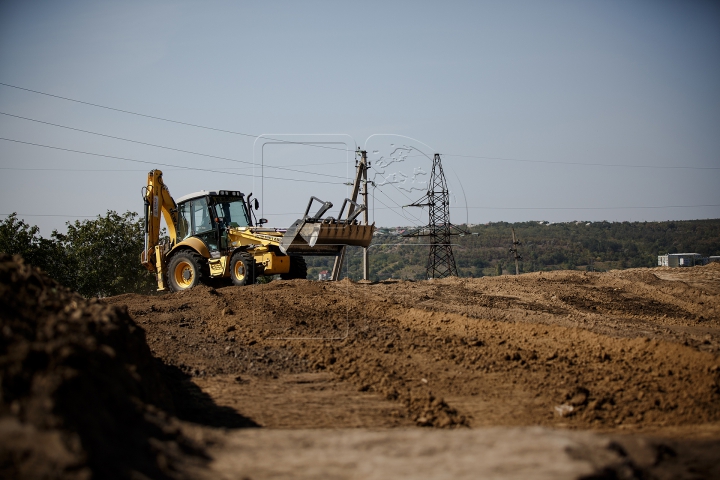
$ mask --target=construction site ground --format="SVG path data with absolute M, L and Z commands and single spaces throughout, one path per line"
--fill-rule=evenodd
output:
M 564 471 L 571 478 L 615 468 L 643 471 L 659 478 L 688 474 L 687 479 L 720 476 L 720 263 L 703 267 L 638 269 L 600 273 L 561 271 L 510 276 L 422 281 L 349 282 L 279 281 L 249 287 L 199 288 L 187 292 L 157 296 L 125 295 L 107 299 L 110 304 L 125 307 L 146 333 L 153 354 L 183 372 L 198 391 L 198 423 L 221 428 L 208 430 L 213 438 L 211 476 L 236 478 L 239 471 L 254 479 L 290 476 L 305 478 L 387 478 L 399 475 L 456 478 L 465 474 L 547 472 L 550 479 Z M 261 429 L 242 429 L 249 424 Z
M 3 342 L 2 366 L 4 396 L 0 405 L 0 476 L 87 478 L 267 479 L 272 478 L 608 478 L 720 478 L 720 264 L 680 269 L 637 269 L 599 273 L 572 271 L 539 272 L 515 276 L 370 283 L 294 280 L 240 287 L 202 286 L 185 292 L 147 296 L 132 294 L 89 301 L 63 289 L 33 269 L 6 255 L 0 263 Z

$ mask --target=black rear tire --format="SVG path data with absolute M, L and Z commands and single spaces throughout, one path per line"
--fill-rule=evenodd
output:
M 203 257 L 196 253 L 191 251 L 182 251 L 172 256 L 168 264 L 168 270 L 167 274 L 168 280 L 168 284 L 171 290 L 177 292 L 187 290 L 196 286 L 203 280 Z
M 230 275 L 233 285 L 238 286 L 242 286 L 255 283 L 256 275 L 256 269 L 254 259 L 252 255 L 246 252 L 238 252 L 232 256 L 230 264 Z
M 303 257 L 299 256 L 290 256 L 290 268 L 288 273 L 280 274 L 281 279 L 285 280 L 300 279 L 307 279 L 307 266 L 305 261 Z

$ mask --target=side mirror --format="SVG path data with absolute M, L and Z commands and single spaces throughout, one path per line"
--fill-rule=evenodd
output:
M 258 220 L 258 224 L 260 225 L 268 223 L 268 220 L 264 218 L 262 218 Z
M 254 209 L 257 210 L 259 209 L 259 202 L 257 198 L 255 198 L 254 201 Z

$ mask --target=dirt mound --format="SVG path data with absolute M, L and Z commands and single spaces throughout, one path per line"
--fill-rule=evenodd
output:
M 181 456 L 198 457 L 201 453 L 196 446 L 182 435 L 176 422 L 167 415 L 175 410 L 172 396 L 146 343 L 144 331 L 135 324 L 125 308 L 113 307 L 95 299 L 87 300 L 62 287 L 19 259 L 0 254 L 0 371 L 2 387 L 0 406 L 0 476 L 38 478 L 127 478 L 138 475 L 153 478 L 183 478 L 178 469 Z
M 650 272 L 646 269 L 631 269 L 618 272 L 616 275 L 620 278 L 631 281 L 644 283 L 652 285 L 653 284 L 657 284 L 660 280 L 656 274 Z
M 437 427 L 542 425 L 592 429 L 645 431 L 720 422 L 719 298 L 683 282 L 662 280 L 650 269 L 622 273 L 548 272 L 518 276 L 414 282 L 396 281 L 368 285 L 349 282 L 280 281 L 243 288 L 202 288 L 162 297 L 124 296 L 107 300 L 125 306 L 147 331 L 150 346 L 155 354 L 193 377 L 202 377 L 203 387 L 218 393 L 227 388 L 227 375 L 264 380 L 269 392 L 279 376 L 309 372 L 328 372 L 362 392 L 378 395 L 397 405 L 398 423 Z M 263 415 L 264 424 L 272 427 L 274 414 L 284 426 L 284 412 L 268 409 Z

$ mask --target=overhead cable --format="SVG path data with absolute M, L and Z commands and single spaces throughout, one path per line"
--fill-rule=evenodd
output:
M 336 178 L 345 178 L 345 177 L 294 169 L 285 167 L 268 165 L 259 165 L 252 162 L 235 159 L 197 152 L 185 150 L 124 138 L 62 125 L 21 116 L 15 115 L 0 111 L 0 115 L 4 115 L 10 117 L 71 130 L 80 132 L 133 143 L 184 153 L 229 161 L 231 162 L 247 164 L 257 168 L 259 167 L 291 171 L 291 172 L 308 174 Z
M 220 173 L 228 175 L 234 175 L 254 178 L 252 174 L 247 174 L 194 167 L 187 167 L 179 165 L 150 161 L 146 161 L 115 156 L 88 152 L 52 146 L 0 137 L 0 140 L 23 144 L 69 152 L 101 157 L 105 158 L 109 158 L 132 162 L 160 166 L 168 166 L 186 170 L 210 172 L 213 173 Z M 334 182 L 314 180 L 306 180 L 277 177 L 264 176 L 264 178 L 279 180 L 299 182 L 342 185 L 344 182 Z
M 720 207 L 720 204 L 699 204 L 695 205 L 676 205 L 654 206 L 628 206 L 606 207 L 474 207 L 470 206 L 466 207 L 449 207 L 452 209 L 471 209 L 494 210 L 604 210 L 627 209 L 654 209 L 677 208 L 690 208 L 713 207 Z M 392 210 L 403 207 L 388 207 L 386 204 L 386 208 L 375 208 L 378 210 L 383 210 L 388 209 Z
M 654 209 L 679 208 L 720 207 L 720 204 L 701 204 L 699 205 L 676 205 L 654 206 L 630 206 L 608 207 L 449 207 L 455 209 L 481 209 L 504 210 L 598 210 L 621 209 Z
M 574 162 L 543 160 L 533 160 L 512 158 L 500 157 L 494 157 L 467 155 L 450 154 L 442 154 L 443 156 L 468 158 L 484 159 L 531 163 L 568 165 L 579 166 L 621 167 L 626 168 L 666 169 L 679 169 L 702 170 L 720 170 L 720 167 L 704 167 L 682 166 L 639 165 L 635 164 L 612 164 L 596 163 Z
M 14 214 L 18 216 L 27 217 L 56 217 L 79 218 L 94 218 L 100 215 L 73 215 L 51 214 L 24 214 L 13 212 L 13 214 L 4 213 L 0 213 L 0 216 L 9 216 Z
M 283 143 L 302 145 L 319 148 L 348 152 L 349 150 L 341 148 L 315 144 L 311 142 L 297 142 L 273 138 L 262 135 L 258 135 L 212 127 L 145 114 L 75 99 L 0 82 L 0 86 L 8 87 L 54 98 L 132 115 L 198 128 L 254 138 L 262 138 Z M 501 157 L 455 154 L 441 154 L 445 156 L 452 157 L 485 159 L 531 163 L 552 164 L 583 166 L 594 166 L 628 168 L 665 169 L 715 170 L 720 170 L 720 167 L 669 166 L 625 164 L 611 164 L 557 161 L 545 160 L 533 160 Z
M 262 135 L 257 135 L 223 129 L 185 122 L 144 114 L 122 109 L 107 106 L 43 92 L 5 83 L 0 82 L 0 85 L 63 100 L 105 109 L 161 121 L 199 128 L 208 130 L 254 138 L 264 138 L 282 143 L 304 145 L 319 148 L 348 152 L 351 150 L 323 145 L 316 144 L 309 142 L 296 142 L 272 138 Z

